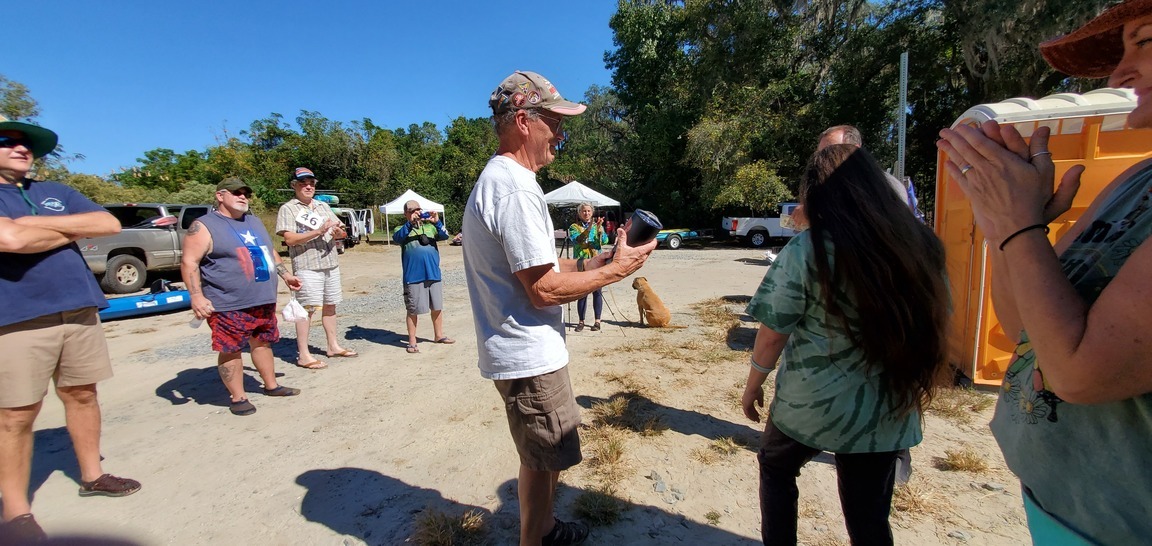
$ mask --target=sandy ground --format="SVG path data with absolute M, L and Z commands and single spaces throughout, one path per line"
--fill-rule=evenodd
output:
M 518 463 L 496 391 L 476 370 L 476 346 L 459 247 L 443 246 L 447 333 L 460 341 L 454 345 L 434 345 L 427 317 L 420 324 L 421 354 L 405 353 L 398 248 L 362 245 L 348 252 L 342 259 L 347 311 L 339 325 L 348 345 L 362 354 L 356 359 L 329 359 L 331 368 L 314 372 L 296 367 L 295 332 L 288 324 L 274 349 L 281 382 L 304 390 L 295 398 L 265 398 L 248 360 L 247 389 L 259 412 L 246 418 L 230 415 L 206 329 L 189 329 L 189 311 L 106 323 L 105 327 L 117 376 L 99 386 L 104 418 L 103 449 L 105 471 L 141 480 L 143 491 L 126 498 L 77 497 L 78 473 L 59 402 L 51 394 L 38 421 L 32 486 L 36 518 L 51 535 L 102 535 L 148 544 L 415 544 L 416 523 L 428 509 L 455 516 L 474 509 L 485 518 L 491 544 L 514 544 L 518 525 L 515 479 Z M 756 544 L 760 533 L 754 446 L 761 428 L 743 417 L 738 406 L 755 324 L 739 314 L 766 270 L 762 251 L 728 246 L 658 250 L 642 272 L 673 312 L 673 329 L 633 327 L 635 294 L 628 281 L 606 290 L 605 329 L 600 332 L 568 332 L 572 376 L 586 425 L 595 426 L 593 405 L 623 395 L 656 426 L 657 433 L 619 432 L 616 464 L 606 466 L 586 433 L 584 464 L 563 475 L 557 510 L 570 518 L 576 497 L 608 486 L 624 509 L 616 523 L 595 528 L 588 544 Z M 1027 544 L 1028 540 L 1016 482 L 1007 471 L 986 425 L 991 410 L 984 409 L 967 422 L 928 414 L 925 443 L 914 449 L 915 476 L 892 519 L 898 544 Z M 802 544 L 847 544 L 829 457 L 809 463 L 800 478 Z M 973 449 L 991 468 L 981 474 L 938 470 L 946 450 Z M 692 304 L 734 312 L 732 330 L 706 325 Z M 315 352 L 324 350 L 318 324 L 310 338 Z M 720 453 L 728 438 L 738 444 L 727 454 Z

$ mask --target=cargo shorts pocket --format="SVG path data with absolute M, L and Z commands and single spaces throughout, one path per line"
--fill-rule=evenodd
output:
M 523 416 L 523 421 L 530 437 L 540 444 L 551 447 L 560 447 L 563 442 L 565 409 L 569 398 L 567 385 L 560 385 L 550 391 L 534 393 L 522 393 L 516 396 L 515 401 L 517 411 Z

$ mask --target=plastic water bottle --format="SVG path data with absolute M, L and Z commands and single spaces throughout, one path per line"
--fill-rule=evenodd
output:
M 194 317 L 189 323 L 188 322 L 189 327 L 194 329 L 199 328 L 202 324 L 204 320 L 203 319 Z

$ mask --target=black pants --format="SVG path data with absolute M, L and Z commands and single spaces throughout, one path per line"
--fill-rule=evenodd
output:
M 893 540 L 888 521 L 893 491 L 896 451 L 879 453 L 835 454 L 839 494 L 849 536 L 853 545 L 893 545 Z M 758 457 L 760 469 L 760 499 L 762 523 L 762 540 L 766 546 L 797 544 L 798 491 L 796 480 L 801 468 L 821 451 L 798 442 L 775 427 L 769 418 L 762 440 Z

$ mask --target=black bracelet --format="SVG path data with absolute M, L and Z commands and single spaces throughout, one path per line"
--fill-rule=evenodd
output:
M 998 250 L 1003 251 L 1006 244 L 1017 236 L 1028 231 L 1036 229 L 1042 229 L 1046 235 L 1050 232 L 1049 227 L 1045 224 L 1035 224 L 1023 228 L 1010 235 L 1001 242 Z

